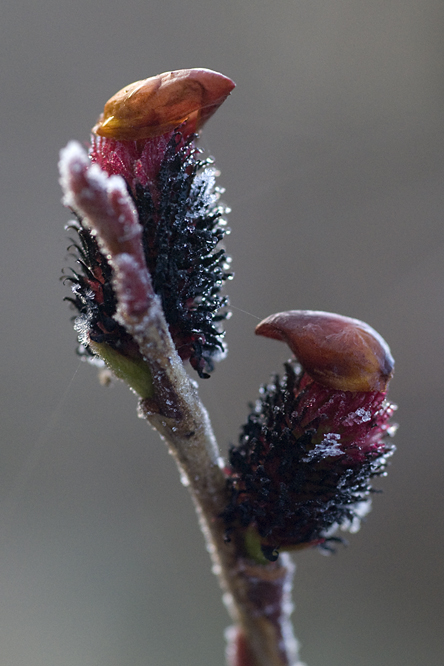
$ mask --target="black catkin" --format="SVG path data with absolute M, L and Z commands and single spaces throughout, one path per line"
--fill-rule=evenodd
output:
M 226 351 L 220 322 L 227 317 L 227 298 L 221 294 L 222 284 L 232 276 L 228 271 L 229 260 L 224 249 L 216 249 L 226 232 L 224 216 L 226 209 L 217 203 L 220 191 L 214 186 L 215 170 L 210 159 L 200 159 L 198 149 L 193 145 L 194 135 L 183 142 L 180 132 L 174 132 L 169 141 L 153 186 L 143 186 L 138 182 L 128 190 L 134 201 L 143 230 L 143 246 L 148 269 L 151 275 L 154 291 L 159 295 L 172 338 L 181 358 L 189 361 L 200 377 L 207 378 L 214 367 L 213 361 L 223 357 Z M 88 346 L 88 340 L 107 343 L 122 352 L 134 345 L 124 330 L 113 318 L 116 311 L 116 301 L 112 286 L 112 272 L 95 239 L 80 219 L 69 228 L 77 230 L 79 242 L 74 244 L 79 269 L 67 278 L 72 284 L 73 298 L 68 298 L 78 313 L 76 328 L 84 332 L 81 336 L 81 354 L 93 355 Z

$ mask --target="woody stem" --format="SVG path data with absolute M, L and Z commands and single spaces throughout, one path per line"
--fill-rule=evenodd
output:
M 208 415 L 186 373 L 169 334 L 163 314 L 160 310 L 151 315 L 152 324 L 141 333 L 137 321 L 128 320 L 125 325 L 129 333 L 136 338 L 143 356 L 149 357 L 155 392 L 155 399 L 140 400 L 139 412 L 161 435 L 175 459 L 181 474 L 187 479 L 204 537 L 223 591 L 228 610 L 247 646 L 248 662 L 236 656 L 232 666 L 297 666 L 296 642 L 293 636 L 289 617 L 291 612 L 290 593 L 294 566 L 288 557 L 281 556 L 279 563 L 258 564 L 245 556 L 241 542 L 234 539 L 228 544 L 225 539 L 225 527 L 221 515 L 228 502 L 226 479 L 219 463 L 218 450 Z

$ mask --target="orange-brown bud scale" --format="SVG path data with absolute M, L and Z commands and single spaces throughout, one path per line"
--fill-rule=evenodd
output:
M 168 133 L 186 122 L 186 133 L 191 134 L 198 131 L 223 102 L 236 85 L 228 77 L 208 69 L 183 69 L 164 73 L 127 85 L 105 103 L 104 111 L 92 131 L 97 135 L 109 138 L 128 141 L 152 138 Z
M 256 328 L 256 334 L 286 342 L 307 374 L 322 385 L 336 390 L 370 392 L 376 391 L 385 392 L 394 370 L 394 361 L 387 343 L 373 328 L 359 320 L 331 313 L 315 311 L 294 310 L 275 314 L 266 318 Z

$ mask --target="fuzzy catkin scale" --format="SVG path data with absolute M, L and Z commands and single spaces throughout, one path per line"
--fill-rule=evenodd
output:
M 224 249 L 215 249 L 225 234 L 223 216 L 226 210 L 217 203 L 219 193 L 215 185 L 215 171 L 210 160 L 200 159 L 191 137 L 184 141 L 180 131 L 171 133 L 168 142 L 161 138 L 154 149 L 148 145 L 139 152 L 140 179 L 122 169 L 122 175 L 127 176 L 127 188 L 134 201 L 143 230 L 144 254 L 155 292 L 159 295 L 174 343 L 182 360 L 188 360 L 201 377 L 206 377 L 213 368 L 213 361 L 224 356 L 225 348 L 220 322 L 227 317 L 222 310 L 228 301 L 220 293 L 223 282 L 231 276 L 227 270 L 229 261 Z M 117 305 L 112 286 L 112 270 L 101 252 L 95 239 L 79 220 L 72 228 L 78 231 L 80 242 L 74 245 L 77 251 L 77 262 L 80 267 L 69 279 L 73 284 L 74 298 L 69 299 L 79 313 L 76 328 L 83 331 L 81 343 L 82 353 L 93 354 L 88 347 L 88 340 L 108 343 L 122 353 L 137 354 L 137 347 L 121 326 L 113 319 Z M 109 173 L 115 173 L 129 155 L 134 169 L 133 153 L 138 150 L 134 143 L 94 140 L 91 152 L 93 160 Z M 153 152 L 160 167 L 152 172 Z M 143 172 L 144 160 L 147 168 Z
M 294 363 L 286 363 L 283 380 L 276 377 L 274 383 L 262 388 L 260 398 L 252 410 L 239 438 L 239 446 L 230 448 L 230 485 L 231 499 L 224 516 L 229 532 L 253 526 L 258 532 L 263 554 L 270 560 L 276 559 L 278 549 L 314 544 L 328 549 L 334 527 L 356 525 L 371 491 L 370 479 L 384 473 L 387 458 L 394 448 L 383 440 L 392 430 L 387 421 L 395 408 L 386 402 L 384 393 L 345 392 L 326 388 L 315 382 Z

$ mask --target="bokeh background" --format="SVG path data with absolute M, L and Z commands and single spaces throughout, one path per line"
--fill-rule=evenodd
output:
M 223 631 L 228 621 L 186 490 L 162 442 L 136 415 L 136 399 L 120 384 L 109 390 L 98 385 L 95 369 L 75 358 L 75 337 L 59 276 L 66 259 L 68 212 L 61 207 L 56 167 L 59 149 L 72 137 L 84 142 L 106 99 L 127 83 L 170 69 L 207 66 L 233 77 L 238 88 L 205 128 L 201 146 L 216 158 L 231 209 L 228 244 L 237 278 L 228 286 L 234 315 L 227 325 L 230 354 L 201 389 L 222 449 L 235 442 L 249 402 L 288 356 L 283 345 L 252 335 L 258 319 L 284 309 L 306 308 L 335 311 L 369 321 L 389 342 L 398 364 L 390 395 L 399 405 L 398 451 L 364 528 L 331 558 L 310 550 L 297 557 L 294 622 L 308 666 L 441 665 L 443 650 L 443 493 L 444 163 L 443 157 L 444 7 L 442 0 L 219 0 L 128 0 L 122 1 L 8 0 L 2 6 L 0 29 L 1 76 L 1 357 L 2 431 L 0 463 L 0 664 L 9 666 L 223 666 Z

